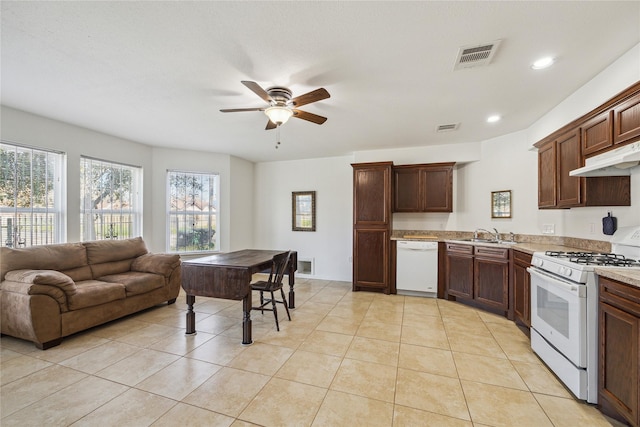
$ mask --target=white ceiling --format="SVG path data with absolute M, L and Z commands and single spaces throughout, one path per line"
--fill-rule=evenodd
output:
M 1 102 L 5 105 L 150 145 L 227 153 L 256 162 L 346 155 L 355 151 L 480 141 L 526 128 L 640 41 L 640 1 L 561 1 L 329 2 L 150 2 L 146 1 L 112 2 L 75 1 L 28 2 L 1 1 Z M 265 131 L 266 117 L 262 112 L 220 113 L 219 108 L 260 107 L 265 103 L 239 81 L 254 80 L 264 88 L 276 85 L 289 87 L 296 96 L 324 86 L 332 97 L 301 108 L 329 118 L 322 126 L 293 118 L 281 128 L 281 147 L 276 151 L 277 130 Z M 503 40 L 490 66 L 452 71 L 459 47 Z M 554 68 L 535 72 L 529 64 L 544 54 L 558 57 Z M 436 134 L 436 125 L 460 123 L 459 131 Z M 490 125 L 485 120 L 491 114 L 501 114 L 504 120 Z

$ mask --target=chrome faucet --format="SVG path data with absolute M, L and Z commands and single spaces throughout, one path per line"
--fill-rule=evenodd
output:
M 500 234 L 497 229 L 498 228 L 493 228 L 493 229 L 495 233 L 494 235 L 494 239 L 498 242 L 501 240 L 500 235 Z
M 474 231 L 474 240 L 476 240 L 479 238 L 478 233 L 480 232 L 484 232 L 489 234 L 493 234 L 494 233 L 490 231 L 485 229 L 479 228 Z M 497 230 L 496 231 L 497 233 Z

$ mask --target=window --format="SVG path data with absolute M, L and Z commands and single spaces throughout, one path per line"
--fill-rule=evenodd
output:
M 217 215 L 219 198 L 219 175 L 215 174 L 184 172 L 176 171 L 168 171 L 168 206 L 167 225 L 168 229 L 167 250 L 171 252 L 196 252 L 217 250 L 219 246 L 217 228 L 218 219 Z
M 63 203 L 64 195 L 64 186 L 62 181 L 64 160 L 64 153 L 38 149 L 2 142 L 0 146 L 0 245 L 10 247 L 22 247 L 63 242 L 64 233 Z
M 142 227 L 142 169 L 138 167 L 103 161 L 82 156 L 80 165 L 81 193 L 81 237 L 82 241 L 110 239 L 124 239 L 141 235 Z

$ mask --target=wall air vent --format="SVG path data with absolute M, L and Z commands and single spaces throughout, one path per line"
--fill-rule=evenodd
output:
M 500 39 L 492 42 L 475 45 L 464 46 L 459 49 L 458 55 L 454 66 L 454 70 L 488 65 L 494 56 L 501 41 Z
M 456 123 L 454 124 L 445 124 L 436 126 L 436 132 L 446 132 L 458 130 L 460 123 Z

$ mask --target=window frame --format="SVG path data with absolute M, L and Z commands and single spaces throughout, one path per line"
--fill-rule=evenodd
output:
M 177 169 L 167 169 L 166 174 L 166 212 L 165 251 L 169 253 L 175 253 L 183 255 L 198 254 L 215 253 L 220 251 L 220 215 L 220 173 L 216 172 L 209 172 L 193 171 Z M 197 176 L 206 177 L 213 180 L 213 188 L 209 189 L 213 212 L 205 213 L 199 212 L 198 215 L 207 215 L 209 224 L 214 223 L 213 229 L 214 233 L 209 238 L 209 244 L 213 243 L 213 248 L 203 249 L 180 250 L 180 246 L 178 242 L 179 236 L 177 229 L 175 235 L 172 235 L 172 217 L 177 211 L 183 216 L 194 215 L 194 210 L 188 210 L 185 202 L 185 209 L 179 210 L 172 210 L 172 193 L 171 182 L 172 174 L 186 176 Z M 194 233 L 191 238 L 196 238 Z M 190 205 L 193 208 L 195 204 Z
M 17 198 L 17 192 L 14 187 L 14 206 L 0 206 L 0 217 L 9 217 L 13 215 L 12 222 L 19 225 L 12 225 L 13 230 L 9 232 L 4 229 L 8 228 L 0 223 L 0 246 L 17 247 L 23 247 L 47 244 L 64 243 L 66 239 L 66 153 L 62 151 L 32 146 L 7 140 L 1 138 L 0 147 L 5 151 L 8 146 L 14 153 L 25 152 L 30 152 L 29 168 L 30 174 L 28 181 L 31 185 L 30 207 L 18 207 Z M 49 174 L 45 172 L 45 188 L 47 193 L 51 191 L 52 195 L 43 196 L 45 200 L 50 199 L 52 204 L 39 207 L 34 207 L 33 187 L 34 155 L 46 155 L 45 165 L 47 171 L 51 170 L 53 175 L 49 180 Z M 19 232 L 22 227 L 26 227 L 30 230 L 21 238 Z M 18 167 L 17 162 L 13 176 L 14 180 L 18 179 Z M 36 230 L 33 228 L 45 228 L 44 235 Z M 19 226 L 23 220 L 25 225 Z M 43 226 L 42 215 L 45 219 Z M 52 187 L 49 191 L 49 182 Z M 48 228 L 52 232 L 46 232 Z
M 140 166 L 86 156 L 80 156 L 80 240 L 84 241 L 113 239 L 118 240 L 142 236 L 143 224 L 143 168 Z M 125 210 L 121 204 L 120 209 L 102 209 L 86 206 L 87 200 L 92 200 L 92 197 L 86 198 L 84 193 L 87 189 L 85 183 L 85 162 L 90 162 L 90 166 L 104 167 L 131 172 L 130 184 L 127 190 L 130 194 L 127 200 L 131 207 Z M 92 217 L 97 214 L 111 216 L 120 216 L 116 231 L 112 221 L 109 229 L 104 229 L 101 235 L 96 232 L 96 223 Z M 122 217 L 130 216 L 130 221 L 122 221 Z M 128 228 L 128 233 L 121 233 Z M 91 223 L 90 228 L 85 225 Z

